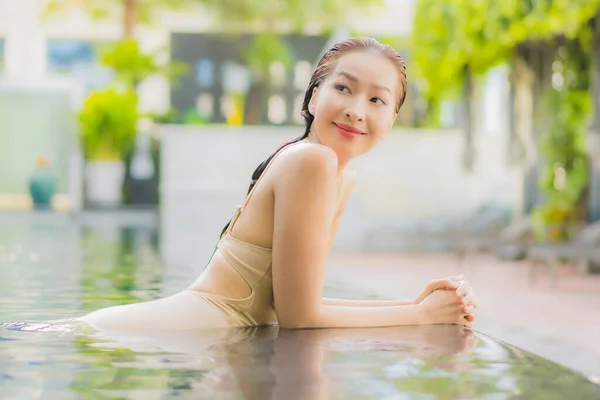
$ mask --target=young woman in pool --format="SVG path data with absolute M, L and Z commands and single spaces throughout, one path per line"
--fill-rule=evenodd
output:
M 430 282 L 414 301 L 356 301 L 322 297 L 325 262 L 347 200 L 354 183 L 354 173 L 347 164 L 351 159 L 367 152 L 388 136 L 406 96 L 407 82 L 405 62 L 395 50 L 370 38 L 351 38 L 335 44 L 320 60 L 309 84 L 301 111 L 306 124 L 305 134 L 280 148 L 256 169 L 246 198 L 222 233 L 217 248 L 203 273 L 185 290 L 166 298 L 142 303 L 112 307 L 91 313 L 82 319 L 102 330 L 185 329 L 255 326 L 277 324 L 283 328 L 319 328 L 374 327 L 425 324 L 458 324 L 470 326 L 476 304 L 469 283 L 457 276 Z

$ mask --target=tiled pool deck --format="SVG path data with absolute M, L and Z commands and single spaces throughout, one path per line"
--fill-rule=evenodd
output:
M 579 275 L 566 265 L 559 270 L 558 288 L 550 289 L 549 281 L 543 273 L 533 285 L 529 281 L 526 261 L 506 262 L 487 255 L 478 255 L 462 270 L 453 254 L 405 254 L 358 253 L 354 254 L 335 254 L 331 257 L 329 279 L 359 289 L 364 295 L 391 298 L 415 297 L 428 280 L 463 273 L 474 288 L 479 303 L 473 329 L 489 335 L 591 376 L 600 377 L 600 275 Z

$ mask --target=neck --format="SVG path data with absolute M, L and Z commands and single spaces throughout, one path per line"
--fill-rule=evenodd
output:
M 349 158 L 340 154 L 336 152 L 338 159 L 338 174 L 341 174 L 347 165 L 349 161 Z M 317 143 L 326 146 L 326 145 L 322 143 L 319 139 L 317 134 L 312 130 L 311 130 L 308 135 L 309 136 L 302 141 L 313 143 Z

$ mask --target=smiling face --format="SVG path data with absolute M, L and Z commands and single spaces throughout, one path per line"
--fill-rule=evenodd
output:
M 347 52 L 339 58 L 325 80 L 314 90 L 309 106 L 309 111 L 314 117 L 310 135 L 319 142 L 333 149 L 340 158 L 348 159 L 368 152 L 382 139 L 388 135 L 397 116 L 397 108 L 402 89 L 400 83 L 400 74 L 394 63 L 386 57 L 375 52 L 366 50 Z

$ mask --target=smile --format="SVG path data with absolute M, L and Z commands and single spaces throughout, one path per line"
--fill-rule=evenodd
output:
M 350 126 L 349 125 L 333 123 L 333 125 L 337 127 L 338 133 L 342 136 L 349 139 L 352 139 L 362 135 L 363 135 L 367 134 L 358 129 Z

